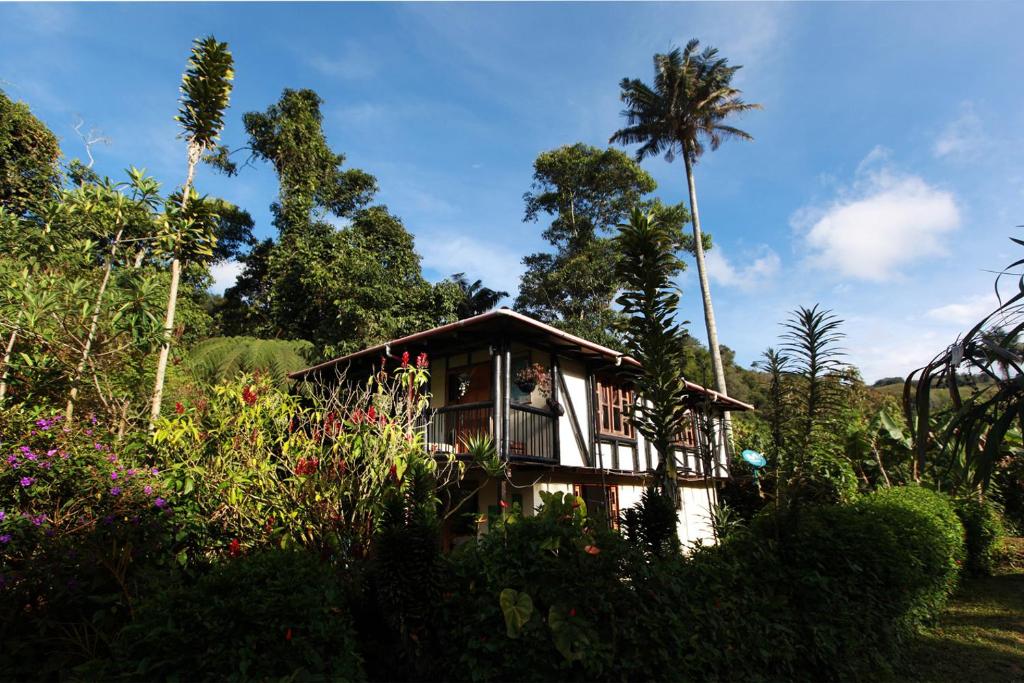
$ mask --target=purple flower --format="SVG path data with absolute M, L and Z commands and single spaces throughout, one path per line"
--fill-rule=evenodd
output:
M 92 436 L 93 432 L 91 429 L 87 429 L 83 432 L 88 436 Z
M 159 471 L 157 467 L 153 467 L 151 470 L 151 474 L 155 476 L 159 475 Z
M 104 450 L 104 445 L 98 442 L 95 442 L 94 445 L 95 450 Z
M 97 423 L 97 419 L 94 415 L 90 417 L 90 421 L 92 425 L 96 425 Z
M 52 466 L 52 463 L 49 461 L 44 461 L 38 464 L 41 469 L 49 470 Z
M 118 478 L 118 474 L 115 470 L 115 472 L 111 472 L 110 476 L 111 480 L 117 480 Z
M 144 487 L 144 491 L 145 495 L 151 495 L 153 491 L 152 486 L 148 485 Z M 0 511 L 1 514 L 3 512 L 1 511 Z M 1 520 L 3 518 L 1 517 L 0 517 Z
M 12 539 L 12 535 L 10 534 L 2 534 L 4 535 L 0 535 L 0 543 L 4 544 L 8 544 Z
M 47 516 L 44 514 L 42 514 L 31 518 L 32 524 L 36 526 L 40 526 L 47 521 Z
M 13 468 L 17 468 L 19 466 L 17 454 L 10 454 L 7 459 L 8 464 Z
M 23 454 L 27 455 L 32 453 L 31 447 L 27 446 L 20 446 L 19 449 Z
M 5 519 L 6 515 L 5 511 L 4 510 L 0 510 L 0 521 L 2 521 Z
M 117 456 L 114 454 L 112 454 L 108 456 L 107 460 L 112 463 L 113 463 L 117 461 Z
M 27 460 L 32 461 L 36 461 L 38 457 L 37 454 L 30 452 L 25 456 Z
M 111 488 L 110 493 L 112 496 L 118 496 L 121 492 L 121 487 L 117 486 L 115 486 Z
M 154 504 L 157 508 L 162 509 L 166 508 L 167 503 L 162 497 L 157 497 L 154 502 Z
M 51 458 L 58 452 L 57 449 L 51 449 L 47 451 L 46 456 L 46 457 Z
M 130 477 L 135 476 L 136 472 L 133 468 L 129 468 L 126 473 L 126 475 Z
M 44 418 L 38 419 L 35 424 L 44 431 L 48 430 L 52 425 L 53 421 Z
M 20 485 L 23 487 L 30 487 L 35 481 L 35 479 L 31 477 L 22 477 L 20 480 Z

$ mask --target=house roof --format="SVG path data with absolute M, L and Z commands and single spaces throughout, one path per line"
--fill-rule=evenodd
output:
M 500 308 L 478 315 L 383 343 L 289 374 L 291 379 L 305 379 L 322 373 L 327 370 L 360 362 L 372 362 L 381 356 L 389 356 L 400 351 L 449 351 L 453 344 L 485 344 L 494 332 L 515 330 L 523 341 L 536 341 L 556 350 L 570 353 L 589 361 L 602 361 L 614 367 L 626 366 L 639 370 L 641 363 L 630 356 L 574 335 L 507 308 Z M 708 395 L 714 402 L 735 410 L 752 410 L 754 407 L 692 382 L 687 382 L 687 389 Z

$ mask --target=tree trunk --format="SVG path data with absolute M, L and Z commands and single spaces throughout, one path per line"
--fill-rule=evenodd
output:
M 717 330 L 705 262 L 694 177 L 688 146 L 683 149 L 684 161 L 688 187 L 694 243 L 694 250 L 697 266 L 710 354 L 711 354 L 715 387 L 716 391 L 724 396 L 728 395 Z M 732 453 L 732 428 L 730 412 L 725 411 L 723 424 L 728 452 Z
M 149 427 L 152 432 L 161 411 L 161 405 L 167 366 L 174 327 L 174 322 L 181 268 L 181 263 L 175 254 L 171 266 L 171 281 L 165 318 L 164 329 L 165 339 L 160 351 L 153 392 Z M 188 169 L 186 181 L 183 187 L 181 205 L 182 211 L 186 210 L 194 178 L 195 168 L 203 150 L 190 140 L 188 151 Z M 176 253 L 179 246 L 176 241 L 174 247 Z
M 66 419 L 70 421 L 73 415 L 74 403 L 78 394 L 77 384 L 85 369 L 98 326 L 98 319 L 101 311 L 103 298 L 111 276 L 113 264 L 116 257 L 117 248 L 123 232 L 123 227 L 117 232 L 105 265 L 105 271 L 93 307 L 90 327 L 83 350 L 82 355 L 71 384 L 72 386 L 66 408 L 65 415 Z
M 0 404 L 4 400 L 7 390 L 7 383 L 9 363 L 17 337 L 17 331 L 13 330 L 5 347 L 2 365 L 3 370 L 0 376 Z

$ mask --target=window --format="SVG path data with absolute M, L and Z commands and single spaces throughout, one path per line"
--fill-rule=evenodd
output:
M 684 424 L 681 431 L 677 436 L 674 445 L 683 448 L 692 449 L 696 447 L 696 436 L 694 420 L 692 415 L 687 414 Z
M 597 416 L 598 430 L 601 434 L 631 439 L 635 439 L 635 429 L 627 417 L 634 400 L 634 394 L 632 388 L 625 386 L 613 379 L 599 377 L 597 381 L 598 411 Z
M 574 484 L 574 495 L 582 499 L 586 505 L 588 517 L 606 520 L 612 528 L 618 529 L 619 506 L 618 501 L 618 487 L 614 485 L 607 486 Z

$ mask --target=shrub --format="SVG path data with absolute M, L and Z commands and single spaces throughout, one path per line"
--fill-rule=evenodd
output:
M 112 435 L 92 418 L 69 421 L 59 415 L 30 419 L 16 411 L 6 413 L 0 423 L 4 448 L 0 471 L 0 643 L 0 669 L 15 677 L 37 677 L 68 670 L 90 660 L 108 655 L 107 643 L 129 619 L 136 594 L 159 577 L 172 574 L 175 567 L 171 507 L 167 500 L 167 487 L 158 471 L 122 451 Z M 45 642 L 50 656 L 39 658 L 39 646 Z
M 442 622 L 446 630 L 441 640 L 447 645 L 443 660 L 449 668 L 441 677 L 460 680 L 586 680 L 614 678 L 652 678 L 635 672 L 637 661 L 660 650 L 651 643 L 650 624 L 637 623 L 637 609 L 641 602 L 635 588 L 623 580 L 629 566 L 638 567 L 642 562 L 630 562 L 631 551 L 618 535 L 588 517 L 584 503 L 570 494 L 542 493 L 544 504 L 533 518 L 510 514 L 495 523 L 487 535 L 458 549 L 452 557 L 453 580 L 447 591 Z M 674 636 L 673 647 L 664 649 L 662 659 L 674 656 L 682 642 Z
M 912 603 L 909 612 L 912 619 L 925 620 L 936 615 L 958 584 L 961 568 L 965 559 L 964 530 L 949 498 L 943 494 L 917 486 L 902 486 L 878 490 L 857 502 L 858 507 L 875 518 L 879 524 L 898 531 L 904 552 L 890 561 L 893 568 L 920 572 L 919 589 L 912 591 Z
M 362 680 L 363 674 L 351 619 L 345 606 L 343 586 L 332 567 L 308 552 L 271 550 L 230 559 L 191 585 L 176 585 L 156 595 L 139 607 L 135 622 L 121 633 L 112 667 L 125 677 L 152 680 L 174 678 L 201 680 L 234 680 L 325 677 L 334 680 Z
M 992 574 L 1006 534 L 1000 514 L 991 503 L 973 498 L 966 498 L 956 501 L 956 512 L 964 527 L 966 535 L 966 570 L 973 576 L 987 576 Z

